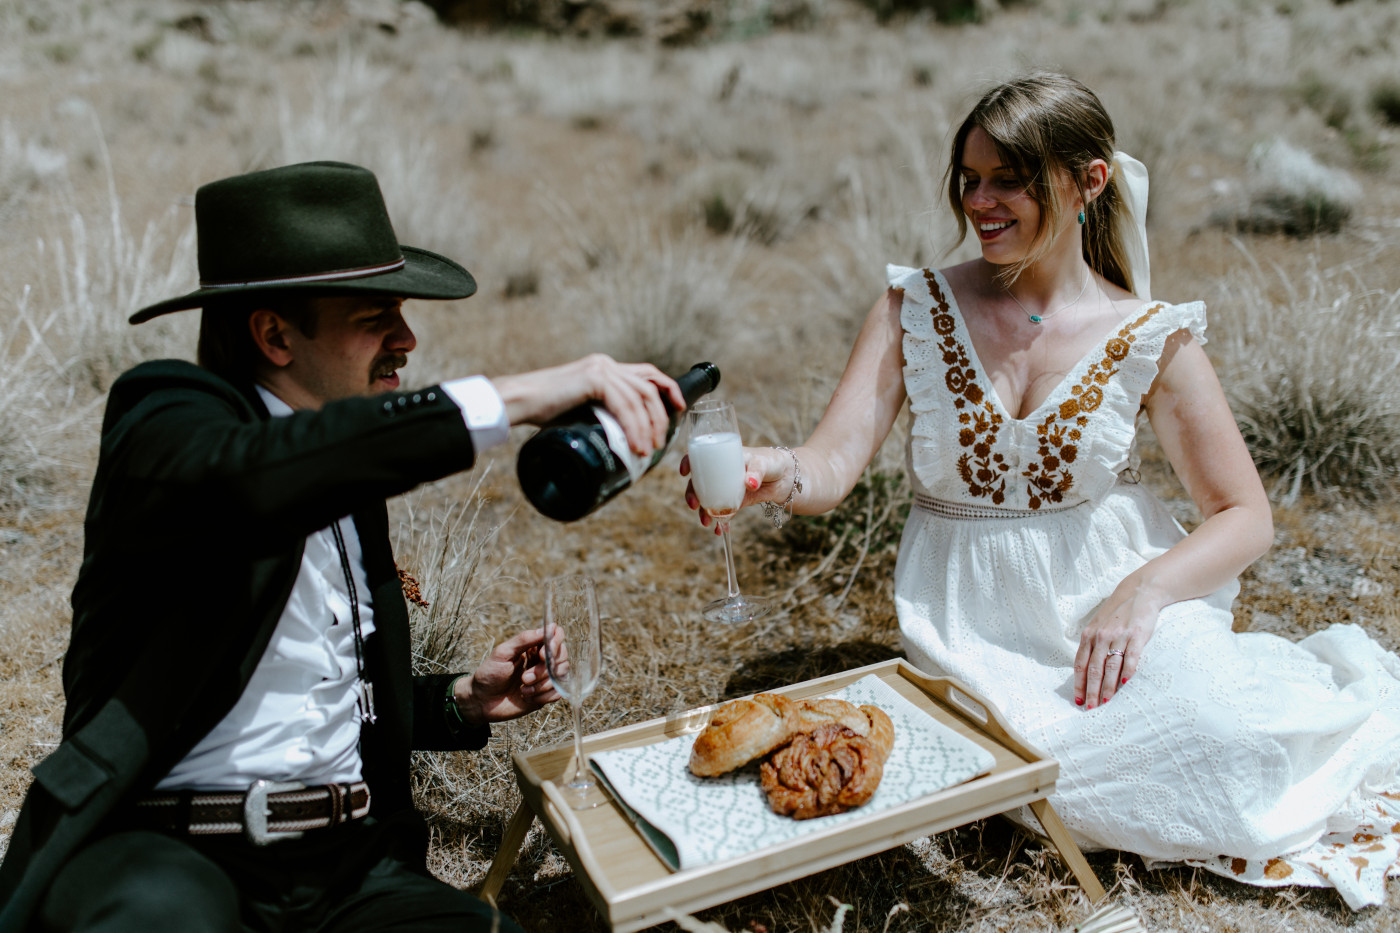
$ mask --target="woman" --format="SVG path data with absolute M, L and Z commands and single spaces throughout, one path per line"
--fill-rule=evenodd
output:
M 890 288 L 871 309 L 828 409 L 803 447 L 747 449 L 747 503 L 817 515 L 846 497 L 883 441 L 907 396 L 913 413 L 908 458 L 916 500 L 905 529 L 896 571 L 896 606 L 906 653 L 916 667 L 960 678 L 995 702 L 1027 739 L 1059 758 L 1063 769 L 1053 804 L 1083 845 L 1137 851 L 1150 864 L 1185 860 L 1252 883 L 1335 885 L 1353 908 L 1384 900 L 1384 876 L 1400 851 L 1400 789 L 1400 663 L 1354 626 L 1337 626 L 1294 644 L 1270 635 L 1232 633 L 1230 608 L 1239 575 L 1272 541 L 1270 506 L 1202 344 L 1206 326 L 1204 305 L 1149 302 L 1144 229 L 1146 170 L 1114 148 L 1112 122 L 1091 90 L 1061 74 L 1032 74 L 987 92 L 955 133 L 947 194 L 964 236 L 970 225 L 981 245 L 981 258 L 940 271 L 890 267 Z M 1133 481 L 1130 460 L 1138 415 L 1143 412 L 1204 520 L 1188 535 L 1152 495 Z

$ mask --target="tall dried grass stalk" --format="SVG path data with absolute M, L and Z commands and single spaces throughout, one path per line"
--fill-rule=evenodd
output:
M 663 218 L 650 214 L 615 180 L 599 174 L 580 186 L 581 200 L 573 201 L 551 192 L 542 192 L 543 202 L 568 240 L 559 259 L 567 271 L 555 284 L 555 303 L 586 333 L 587 349 L 604 351 L 617 358 L 652 362 L 664 371 L 676 374 L 703 360 L 718 360 L 720 354 L 743 355 L 734 338 L 742 331 L 740 311 L 748 297 L 740 270 L 752 246 L 746 238 L 716 238 L 693 228 L 673 231 Z
M 1303 269 L 1260 263 L 1244 241 L 1234 242 L 1244 260 L 1236 274 L 1222 283 L 1227 313 L 1220 322 L 1223 380 L 1238 422 L 1257 465 L 1272 481 L 1273 496 L 1289 504 L 1305 492 L 1373 499 L 1395 492 L 1400 468 L 1400 289 L 1372 286 L 1384 264 L 1379 254 L 1332 267 L 1321 267 L 1315 254 Z
M 852 342 L 866 311 L 884 289 L 886 264 L 920 267 L 969 258 L 968 244 L 955 249 L 955 228 L 948 213 L 943 183 L 950 128 L 948 114 L 939 106 L 930 106 L 908 113 L 885 109 L 877 111 L 875 126 L 882 141 L 872 156 L 846 156 L 836 167 L 841 193 L 830 221 L 835 234 L 830 247 L 806 262 L 807 280 L 815 285 L 824 303 L 845 316 L 847 321 L 846 345 Z
M 29 271 L 35 282 L 24 284 L 9 313 L 0 317 L 0 512 L 72 505 L 67 496 L 51 496 L 55 481 L 86 462 L 94 438 L 103 395 L 118 374 L 143 359 L 170 354 L 173 347 L 189 340 L 188 322 L 162 321 L 137 330 L 125 322 L 128 315 L 146 303 L 179 292 L 193 265 L 193 231 L 187 230 L 170 241 L 163 228 L 170 224 L 148 223 L 139 235 L 132 232 L 125 219 L 105 141 L 95 114 L 88 111 L 107 187 L 104 213 L 94 219 L 81 210 L 66 178 L 54 185 L 64 229 L 49 237 L 39 237 L 35 245 L 36 261 Z
M 308 100 L 297 101 L 284 91 L 277 97 L 278 135 L 265 156 L 257 157 L 254 168 L 316 160 L 347 161 L 376 172 L 394 227 L 402 242 L 436 250 L 451 256 L 470 256 L 477 230 L 468 173 L 450 166 L 434 133 L 391 130 L 401 122 L 404 103 L 396 94 L 395 69 L 372 61 L 365 52 L 344 44 L 338 47 L 328 76 L 312 85 Z M 444 210 L 444 205 L 462 205 L 467 210 Z
M 423 604 L 411 604 L 411 642 L 415 669 L 426 674 L 468 669 L 488 648 L 493 626 L 481 624 L 494 613 L 501 614 L 510 603 L 509 595 L 497 595 L 512 582 L 506 566 L 506 556 L 495 546 L 501 525 L 491 522 L 483 512 L 482 488 L 490 478 L 489 466 L 469 476 L 470 485 L 460 497 L 449 499 L 446 505 L 424 506 L 422 490 L 395 502 L 395 514 L 400 522 L 394 548 L 400 570 L 416 579 Z
M 26 287 L 8 319 L 0 319 L 0 515 L 12 515 L 22 523 L 33 508 L 44 505 L 73 504 L 64 496 L 54 497 L 55 483 L 62 476 L 75 452 L 72 442 L 79 424 L 89 423 L 98 400 L 89 398 L 84 404 L 76 404 L 76 388 L 67 378 L 66 367 L 50 342 L 54 319 L 37 320 L 30 307 L 31 290 Z

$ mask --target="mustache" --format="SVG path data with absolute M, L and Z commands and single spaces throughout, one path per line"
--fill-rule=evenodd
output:
M 395 354 L 377 360 L 373 366 L 370 373 L 371 381 L 394 374 L 397 370 L 406 366 L 408 361 L 407 354 Z

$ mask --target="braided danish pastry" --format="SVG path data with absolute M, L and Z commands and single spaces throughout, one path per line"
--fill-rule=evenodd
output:
M 771 809 L 777 814 L 806 819 L 835 814 L 863 805 L 872 797 L 883 775 L 883 765 L 893 746 L 893 724 L 883 711 L 873 706 L 861 706 L 859 711 L 866 721 L 866 734 L 862 735 L 836 721 L 824 722 L 811 732 L 798 734 L 786 745 L 776 751 L 761 765 L 761 781 Z

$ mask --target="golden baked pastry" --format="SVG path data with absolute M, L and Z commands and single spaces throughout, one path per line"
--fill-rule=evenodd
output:
M 718 708 L 705 728 L 697 737 L 691 751 L 689 767 L 693 774 L 704 777 L 715 776 L 738 768 L 788 741 L 797 729 L 795 704 L 786 697 L 775 694 L 758 694 L 752 698 L 732 701 Z
M 893 727 L 887 715 L 875 707 L 860 707 L 870 726 L 870 735 L 860 735 L 834 721 L 822 724 L 812 732 L 799 734 L 769 757 L 761 766 L 761 781 L 771 809 L 776 813 L 801 820 L 843 812 L 865 804 L 877 789 L 883 774 L 883 765 L 893 744 Z
M 882 763 L 887 760 L 892 750 L 894 741 L 894 729 L 893 722 L 883 710 L 873 705 L 863 705 L 858 708 L 865 714 L 870 724 L 870 729 L 867 735 L 880 754 Z
M 760 768 L 762 785 L 772 811 L 801 820 L 847 811 L 866 803 L 877 789 L 894 742 L 894 724 L 882 709 L 871 705 L 858 706 L 832 697 L 793 702 L 778 694 L 760 694 L 750 699 L 736 700 L 719 707 L 692 746 L 689 768 L 696 776 L 709 777 L 725 773 L 767 755 Z
M 821 725 L 831 722 L 836 722 L 858 735 L 866 735 L 869 731 L 870 725 L 869 720 L 859 707 L 847 701 L 835 698 L 816 698 L 799 701 L 795 704 L 800 732 L 812 732 Z

